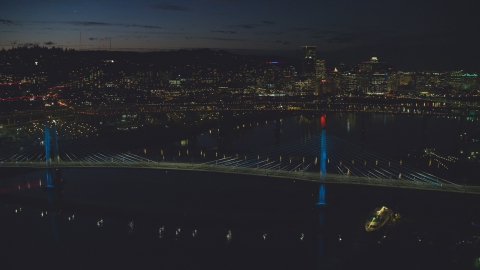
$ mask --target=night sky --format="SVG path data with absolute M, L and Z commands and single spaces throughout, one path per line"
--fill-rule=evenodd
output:
M 420 69 L 467 70 L 480 68 L 480 0 L 431 1 L 427 0 L 382 1 L 376 0 L 300 0 L 296 1 L 278 0 L 180 0 L 167 2 L 150 0 L 129 1 L 123 0 L 102 1 L 38 0 L 34 1 L 18 0 L 12 1 L 0 0 L 0 47 L 7 49 L 13 46 L 33 45 L 63 47 L 87 50 L 110 49 L 110 40 L 112 50 L 147 51 L 199 48 L 226 49 L 238 52 L 272 54 L 299 58 L 301 46 L 306 45 L 317 46 L 317 58 L 327 59 L 327 67 L 342 62 L 352 65 L 368 59 L 375 54 L 379 59 L 399 68 L 410 69 Z

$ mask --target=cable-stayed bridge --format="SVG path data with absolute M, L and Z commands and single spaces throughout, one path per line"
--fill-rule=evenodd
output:
M 83 124 L 74 127 L 61 122 L 44 124 L 35 124 L 29 127 L 23 138 L 3 145 L 0 149 L 0 167 L 57 168 L 76 168 L 81 167 L 161 169 L 168 169 L 240 174 L 256 176 L 265 176 L 317 182 L 322 183 L 355 184 L 404 188 L 480 194 L 480 186 L 462 185 L 454 183 L 442 178 L 403 164 L 402 160 L 394 160 L 380 155 L 331 135 L 327 135 L 324 128 L 321 134 L 305 139 L 290 142 L 248 153 L 232 154 L 207 153 L 200 150 L 196 155 L 188 150 L 169 155 L 160 150 L 159 158 L 155 160 L 116 149 L 97 142 L 87 136 L 95 136 L 96 128 Z M 51 176 L 47 169 L 47 183 Z

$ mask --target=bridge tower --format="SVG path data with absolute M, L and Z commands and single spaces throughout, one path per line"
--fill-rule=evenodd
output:
M 326 152 L 326 116 L 321 114 L 320 119 L 321 127 L 320 148 L 320 180 L 325 182 L 326 178 L 326 159 L 327 161 Z
M 50 128 L 48 124 L 45 124 L 44 129 L 44 140 L 46 159 L 46 166 L 49 167 L 51 166 L 50 151 Z
M 54 120 L 51 129 L 51 137 L 53 141 L 53 160 L 56 162 L 60 161 L 59 160 L 59 155 L 58 142 L 56 128 L 56 124 Z
M 46 180 L 47 184 L 46 187 L 49 188 L 53 188 L 52 174 L 50 169 L 51 165 L 50 150 L 50 128 L 48 124 L 45 124 L 44 129 L 44 143 L 45 147 L 46 167 L 47 165 L 46 174 Z
M 51 139 L 53 139 L 54 155 L 54 159 L 55 161 L 59 161 L 58 141 L 57 142 L 56 128 L 55 123 L 54 121 L 52 127 L 49 126 L 47 122 L 44 127 L 44 142 L 45 148 L 46 168 L 47 166 L 46 175 L 46 180 L 47 184 L 46 187 L 49 188 L 53 188 L 54 186 L 53 184 L 51 164 L 52 161 L 51 156 Z
M 323 113 L 320 117 L 321 130 L 320 145 L 320 180 L 325 182 L 326 178 L 326 165 L 327 161 L 326 150 L 326 117 Z M 319 200 L 317 204 L 320 205 L 325 205 L 325 185 L 322 183 L 319 188 Z

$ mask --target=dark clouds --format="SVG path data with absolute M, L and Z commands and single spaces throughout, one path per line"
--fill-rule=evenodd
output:
M 73 21 L 71 22 L 65 22 L 68 24 L 83 26 L 113 26 L 118 24 L 107 23 L 101 22 L 85 22 L 77 21 Z
M 99 26 L 104 27 L 111 26 L 109 27 L 115 26 L 132 27 L 136 27 L 150 29 L 162 29 L 162 27 L 151 25 L 146 25 L 130 24 L 114 23 L 110 23 L 90 21 L 84 22 L 86 21 L 71 21 L 69 22 L 57 22 L 59 23 L 63 23 L 80 26 Z
M 173 4 L 153 4 L 155 5 L 150 5 L 149 8 L 154 9 L 169 11 L 186 11 L 190 10 L 189 8 Z
M 229 41 L 242 42 L 246 40 L 242 39 L 230 38 L 210 37 L 199 37 L 201 36 L 195 37 L 196 36 L 191 36 L 189 37 L 184 37 L 185 39 L 190 40 L 194 39 L 205 40 L 225 41 Z
M 235 34 L 237 32 L 235 31 L 231 31 L 215 30 L 210 31 L 213 33 L 231 34 Z
M 8 20 L 0 19 L 0 25 L 5 25 L 9 26 L 14 25 L 20 25 L 16 22 L 11 20 Z
M 74 48 L 79 48 L 79 32 L 94 41 L 106 36 L 113 36 L 112 49 L 125 50 L 130 47 L 145 50 L 158 50 L 201 47 L 226 49 L 283 51 L 297 53 L 303 45 L 317 46 L 318 55 L 333 63 L 337 62 L 354 63 L 368 59 L 376 52 L 378 57 L 390 62 L 389 58 L 402 63 L 439 63 L 442 58 L 448 65 L 480 66 L 480 61 L 477 57 L 480 45 L 480 22 L 478 15 L 480 8 L 480 0 L 459 0 L 453 1 L 415 0 L 389 1 L 367 0 L 362 1 L 346 0 L 325 1 L 303 0 L 296 2 L 289 0 L 148 0 L 134 1 L 118 0 L 114 3 L 106 1 L 32 1 L 27 5 L 22 1 L 12 1 L 2 7 L 2 16 L 0 20 L 0 44 L 30 45 L 39 40 L 61 44 L 69 44 Z M 99 42 L 88 42 L 91 49 L 100 48 Z
M 163 27 L 156 26 L 146 25 L 131 25 L 131 27 L 139 27 L 149 29 L 163 29 Z M 128 25 L 127 27 L 129 27 Z
M 262 23 L 266 25 L 273 25 L 276 23 L 272 21 L 267 21 L 263 20 Z
M 15 43 L 16 46 L 21 47 L 31 47 L 39 45 L 39 43 L 37 42 L 32 42 L 34 43 L 28 42 L 30 43 Z
M 270 26 L 275 24 L 276 23 L 272 21 L 268 21 L 263 20 L 260 25 L 260 23 L 250 23 L 234 25 L 230 25 L 229 27 L 238 28 L 249 29 L 253 29 L 258 28 L 264 26 L 262 27 Z
M 229 27 L 238 28 L 249 29 L 253 29 L 258 27 L 261 25 L 257 24 L 241 24 L 239 25 L 232 25 Z

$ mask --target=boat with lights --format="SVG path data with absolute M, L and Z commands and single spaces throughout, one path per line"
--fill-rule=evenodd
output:
M 377 208 L 369 215 L 369 217 L 365 224 L 365 228 L 367 232 L 374 231 L 379 229 L 383 227 L 390 219 L 393 215 L 393 211 L 384 206 L 381 207 Z

